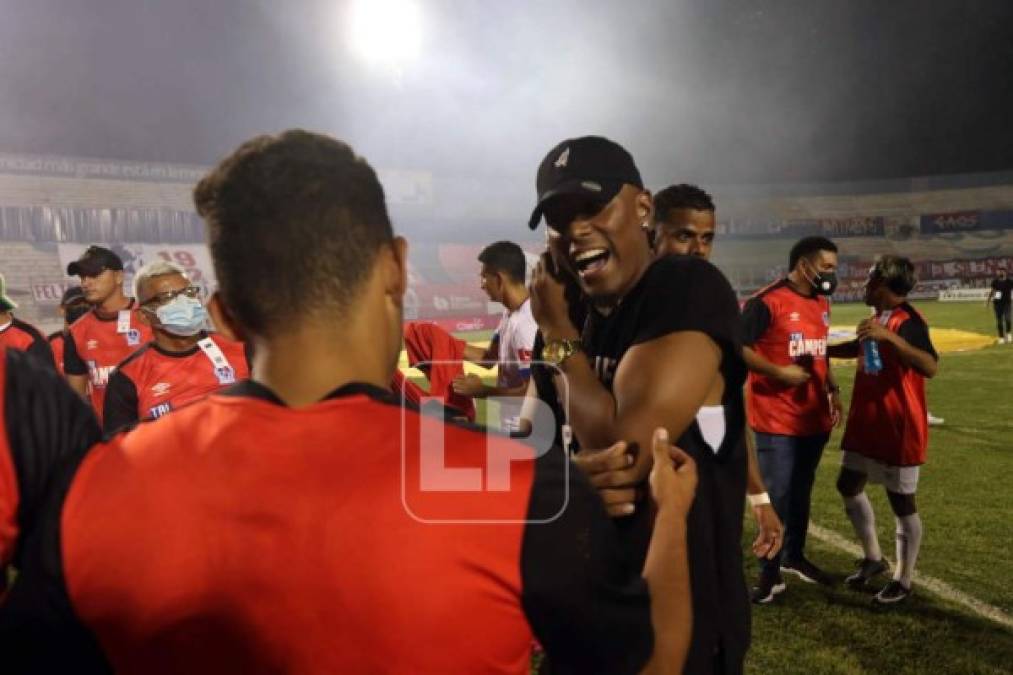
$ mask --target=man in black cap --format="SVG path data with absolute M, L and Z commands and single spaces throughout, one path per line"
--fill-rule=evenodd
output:
M 555 377 L 557 390 L 567 389 L 569 422 L 582 448 L 608 448 L 618 441 L 632 441 L 630 453 L 614 447 L 607 451 L 578 453 L 578 464 L 588 473 L 617 521 L 631 565 L 643 561 L 652 515 L 642 495 L 651 460 L 645 428 L 664 427 L 696 461 L 699 474 L 697 497 L 688 519 L 688 543 L 693 601 L 693 639 L 685 670 L 692 673 L 741 672 L 749 640 L 749 602 L 742 570 L 741 538 L 746 478 L 742 389 L 745 378 L 739 335 L 739 313 L 735 294 L 721 272 L 698 257 L 670 256 L 654 261 L 648 236 L 654 204 L 628 151 L 602 137 L 584 137 L 561 142 L 544 158 L 537 175 L 538 203 L 528 224 L 534 229 L 544 215 L 552 257 L 573 271 L 592 306 L 582 332 L 570 319 L 562 285 L 553 276 L 545 258 L 532 275 L 532 308 L 545 339 L 544 359 L 562 372 Z
M 64 292 L 59 305 L 58 311 L 63 319 L 63 328 L 51 334 L 47 338 L 51 347 L 58 372 L 64 376 L 64 362 L 65 332 L 70 326 L 91 309 L 91 305 L 85 299 L 83 291 L 78 284 L 67 288 Z
M 151 329 L 138 318 L 134 300 L 123 293 L 123 262 L 112 250 L 99 246 L 90 246 L 79 259 L 68 265 L 67 275 L 80 277 L 84 298 L 94 308 L 68 328 L 64 341 L 64 368 L 68 382 L 81 396 L 90 397 L 96 415 L 102 418 L 105 390 L 111 371 L 142 344 L 152 339 Z

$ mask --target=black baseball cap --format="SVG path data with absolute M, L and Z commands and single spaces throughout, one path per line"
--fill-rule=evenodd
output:
M 116 253 L 109 249 L 101 246 L 94 245 L 89 247 L 76 261 L 70 263 L 67 268 L 67 275 L 72 276 L 95 276 L 106 270 L 114 270 L 119 271 L 124 269 L 122 260 Z
M 60 303 L 61 306 L 65 306 L 73 302 L 79 301 L 86 301 L 83 290 L 80 286 L 70 286 L 63 293 Z
M 643 189 L 643 181 L 630 153 L 617 143 L 601 136 L 586 136 L 562 141 L 547 154 L 539 166 L 536 181 L 538 202 L 530 217 L 529 228 L 536 229 L 542 217 L 545 204 L 554 197 L 566 194 L 587 195 L 608 203 L 626 183 Z

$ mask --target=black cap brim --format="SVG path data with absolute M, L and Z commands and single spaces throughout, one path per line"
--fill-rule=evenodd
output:
M 541 196 L 529 219 L 529 228 L 533 230 L 537 229 L 545 207 L 552 199 L 562 195 L 575 195 L 592 197 L 601 200 L 606 203 L 612 200 L 621 189 L 624 183 L 617 181 L 586 179 L 572 179 L 558 185 Z
M 101 273 L 105 268 L 99 262 L 87 261 L 75 261 L 70 263 L 67 268 L 67 272 L 68 276 L 95 276 Z

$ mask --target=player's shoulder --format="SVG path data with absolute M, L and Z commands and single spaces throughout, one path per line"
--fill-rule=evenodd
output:
M 120 362 L 117 366 L 117 371 L 127 374 L 132 374 L 142 367 L 144 363 L 151 354 L 155 353 L 152 348 L 153 342 L 148 342 L 137 349 Z
M 83 335 L 91 329 L 99 321 L 96 316 L 94 308 L 86 312 L 72 323 L 68 328 L 66 332 L 75 337 Z
M 40 340 L 45 339 L 41 332 L 33 325 L 16 317 L 13 317 L 12 322 L 12 327 L 16 328 L 22 332 L 30 336 L 34 339 Z
M 748 300 L 755 300 L 763 302 L 772 301 L 777 299 L 786 294 L 791 292 L 790 286 L 787 278 L 781 278 L 761 288 L 751 295 Z
M 922 313 L 907 301 L 906 301 L 895 309 L 899 316 L 901 323 L 908 321 L 912 321 L 927 328 L 928 325 Z

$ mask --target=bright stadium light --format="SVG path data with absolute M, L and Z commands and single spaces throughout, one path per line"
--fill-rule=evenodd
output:
M 355 0 L 350 8 L 349 37 L 352 48 L 359 57 L 368 62 L 400 69 L 418 58 L 422 42 L 421 9 L 415 0 Z

